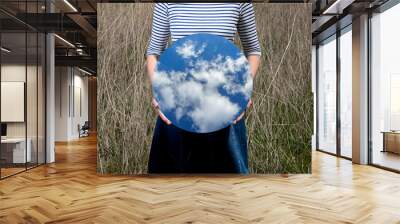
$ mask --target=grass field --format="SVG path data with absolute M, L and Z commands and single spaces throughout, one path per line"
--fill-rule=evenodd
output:
M 310 4 L 282 4 L 254 3 L 256 22 L 263 55 L 261 65 L 255 81 L 253 96 L 254 105 L 245 117 L 248 130 L 249 152 L 249 167 L 251 173 L 311 173 L 311 137 L 313 130 L 313 101 L 311 87 L 311 10 Z M 98 9 L 98 154 L 98 172 L 103 173 L 134 174 L 146 173 L 148 157 L 156 115 L 151 106 L 151 90 L 145 74 L 145 53 L 150 34 L 152 15 L 152 4 L 131 4 L 99 4 Z

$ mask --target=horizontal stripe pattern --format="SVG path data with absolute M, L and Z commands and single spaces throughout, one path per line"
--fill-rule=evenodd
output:
M 221 36 L 233 42 L 236 33 L 237 31 L 242 43 L 245 55 L 261 55 L 261 51 L 257 34 L 253 7 L 251 3 L 181 3 L 177 4 L 173 3 L 156 3 L 154 8 L 152 30 L 149 45 L 147 51 L 147 55 L 159 55 L 163 52 L 167 45 L 170 36 L 172 42 L 189 35 L 200 33 L 208 33 Z

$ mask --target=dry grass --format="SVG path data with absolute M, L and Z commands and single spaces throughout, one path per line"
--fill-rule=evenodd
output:
M 98 64 L 99 68 L 98 83 L 98 134 L 99 138 L 98 149 L 98 168 L 101 173 L 146 173 L 148 157 L 148 150 L 150 146 L 154 121 L 156 116 L 150 105 L 150 99 L 151 89 L 147 82 L 145 74 L 145 60 L 144 56 L 151 28 L 152 4 L 99 4 L 98 17 Z
M 309 4 L 277 4 L 255 3 L 255 8 L 259 38 L 263 50 L 262 63 L 255 84 L 253 99 L 254 105 L 247 115 L 246 120 L 249 138 L 249 165 L 251 173 L 306 173 L 311 171 L 311 153 L 312 115 L 313 105 L 311 89 L 311 39 L 310 22 L 311 10 Z M 99 4 L 98 17 L 98 133 L 99 137 L 98 148 L 98 171 L 102 173 L 114 173 L 131 174 L 146 173 L 149 150 L 156 116 L 150 105 L 151 93 L 145 74 L 145 52 L 150 33 L 152 12 L 152 4 Z
M 311 173 L 311 141 L 313 118 L 313 105 L 311 87 L 311 9 L 309 4 L 274 4 L 254 3 L 258 33 L 263 53 L 261 66 L 255 81 L 255 88 L 253 95 L 254 107 L 249 113 L 246 121 L 249 135 L 249 161 L 251 173 Z

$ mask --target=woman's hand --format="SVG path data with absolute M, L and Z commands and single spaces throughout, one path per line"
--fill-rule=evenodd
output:
M 251 98 L 248 103 L 245 111 L 240 114 L 233 122 L 233 124 L 235 124 L 241 120 L 245 114 L 246 110 L 249 109 L 252 105 L 253 104 Z
M 146 63 L 148 79 L 149 80 L 151 84 L 154 78 L 154 73 L 157 62 L 157 56 L 153 55 L 148 55 L 147 58 Z M 156 98 L 152 98 L 152 105 L 162 120 L 168 125 L 172 124 L 160 110 L 158 102 L 154 99 Z
M 154 99 L 156 98 L 152 98 L 152 104 L 154 108 L 157 112 L 162 120 L 168 125 L 172 124 L 171 123 L 171 122 L 160 110 L 158 102 Z
M 260 56 L 258 55 L 250 55 L 246 57 L 249 63 L 250 69 L 250 73 L 254 81 L 260 62 Z M 240 114 L 233 122 L 233 124 L 235 124 L 242 119 L 245 114 L 246 110 L 249 109 L 252 105 L 253 104 L 251 99 L 250 99 L 247 105 L 247 107 L 245 111 Z

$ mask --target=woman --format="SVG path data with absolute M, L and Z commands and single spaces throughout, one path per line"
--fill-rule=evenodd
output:
M 216 132 L 201 134 L 188 132 L 176 127 L 160 112 L 157 102 L 153 99 L 152 104 L 159 114 L 154 132 L 148 167 L 148 173 L 233 173 L 248 174 L 246 129 L 242 114 L 228 127 Z M 261 54 L 256 28 L 253 7 L 251 3 L 186 3 L 182 4 L 164 3 L 156 3 L 154 10 L 151 38 L 147 51 L 147 71 L 150 79 L 153 79 L 154 72 L 158 57 L 166 47 L 170 36 L 173 42 L 183 37 L 197 33 L 207 33 L 222 36 L 232 42 L 237 31 L 239 33 L 244 52 L 249 62 L 251 73 L 254 79 L 258 68 Z

